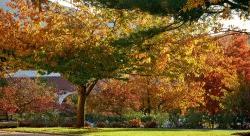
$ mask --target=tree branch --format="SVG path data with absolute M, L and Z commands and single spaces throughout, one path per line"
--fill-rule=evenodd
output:
M 248 11 L 248 7 L 240 4 L 234 3 L 228 0 L 225 0 L 225 3 L 228 3 L 231 7 L 229 8 L 236 9 L 241 9 L 247 11 Z
M 97 84 L 98 80 L 96 80 L 92 82 L 88 85 L 87 86 L 85 94 L 86 95 L 88 96 L 95 86 Z

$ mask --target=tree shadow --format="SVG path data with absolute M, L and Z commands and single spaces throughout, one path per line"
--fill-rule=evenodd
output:
M 239 132 L 235 133 L 231 134 L 231 135 L 242 136 L 250 136 L 250 132 Z

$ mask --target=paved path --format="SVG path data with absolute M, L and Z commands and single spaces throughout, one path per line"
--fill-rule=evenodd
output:
M 0 129 L 0 136 L 64 136 L 62 135 L 56 135 L 42 134 L 29 133 L 17 132 L 13 132 L 1 131 Z

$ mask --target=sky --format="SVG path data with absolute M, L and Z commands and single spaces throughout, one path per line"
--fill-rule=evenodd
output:
M 69 7 L 73 7 L 70 3 L 71 0 L 51 0 L 49 1 L 56 2 L 57 2 L 64 6 Z
M 221 22 L 224 26 L 224 28 L 229 28 L 231 26 L 237 27 L 241 29 L 246 29 L 247 32 L 250 32 L 250 20 L 245 20 L 245 21 L 240 19 L 238 16 L 234 16 L 233 19 L 227 20 L 222 20 Z
M 7 8 L 5 4 L 5 3 L 10 0 L 0 0 L 0 8 L 8 9 Z

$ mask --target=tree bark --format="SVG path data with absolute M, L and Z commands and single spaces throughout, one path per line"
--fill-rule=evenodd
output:
M 79 128 L 84 127 L 85 115 L 85 111 L 86 97 L 87 99 L 86 92 L 86 88 L 87 87 L 83 86 L 79 88 L 78 91 L 78 97 L 77 112 L 77 128 Z
M 7 122 L 8 120 L 9 122 L 9 119 L 8 112 L 5 112 Z
M 78 97 L 77 112 L 77 128 L 79 128 L 84 127 L 85 119 L 85 107 L 87 98 L 93 89 L 97 82 L 97 81 L 98 80 L 94 81 L 89 84 L 82 86 L 79 87 L 78 92 Z

